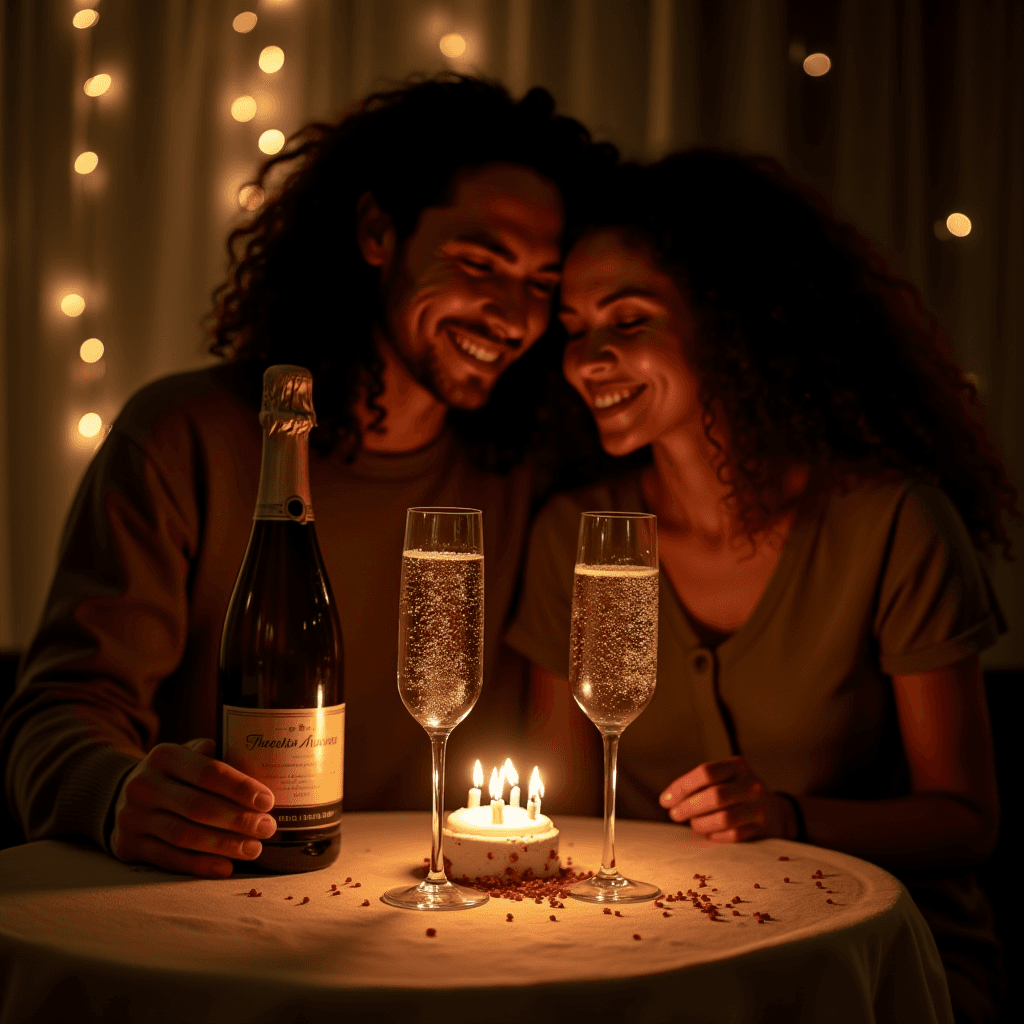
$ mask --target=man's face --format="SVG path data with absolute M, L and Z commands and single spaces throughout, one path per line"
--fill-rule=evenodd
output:
M 499 375 L 535 342 L 547 327 L 560 271 L 560 239 L 563 227 L 563 202 L 555 185 L 532 170 L 517 165 L 497 164 L 463 172 L 455 180 L 450 205 L 423 209 L 415 231 L 382 268 L 387 341 L 420 384 L 449 406 L 470 409 L 484 405 Z

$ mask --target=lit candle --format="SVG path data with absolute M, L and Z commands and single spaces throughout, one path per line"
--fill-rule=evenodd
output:
M 509 803 L 511 808 L 520 808 L 520 791 L 518 774 L 510 758 L 507 758 L 503 768 L 503 774 L 511 786 Z
M 504 802 L 502 798 L 504 783 L 503 771 L 499 776 L 497 768 L 492 768 L 492 773 L 489 783 L 489 792 L 491 800 L 491 822 L 495 825 L 504 825 Z
M 544 787 L 539 774 L 539 768 L 535 766 L 530 776 L 528 792 L 529 794 L 527 811 L 529 819 L 536 820 L 540 817 L 541 802 L 541 798 L 544 794 Z
M 483 782 L 483 774 L 481 762 L 476 760 L 473 770 L 473 786 L 469 791 L 466 808 L 479 808 L 481 803 L 481 789 Z

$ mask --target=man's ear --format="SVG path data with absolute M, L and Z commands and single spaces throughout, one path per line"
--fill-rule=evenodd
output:
M 390 268 L 396 250 L 396 231 L 391 216 L 380 208 L 371 192 L 367 191 L 358 199 L 356 215 L 356 229 L 357 243 L 364 259 L 372 266 L 379 267 L 386 273 Z

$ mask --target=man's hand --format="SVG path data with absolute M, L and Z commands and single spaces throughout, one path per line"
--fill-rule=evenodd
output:
M 660 802 L 675 822 L 689 822 L 694 832 L 718 842 L 737 842 L 766 837 L 795 838 L 796 826 L 792 809 L 786 800 L 769 791 L 740 756 L 722 761 L 704 763 L 671 783 L 661 795 Z
M 276 821 L 266 813 L 273 805 L 273 795 L 266 786 L 211 756 L 216 748 L 212 739 L 195 739 L 183 745 L 164 743 L 154 747 L 124 781 L 115 808 L 115 821 L 110 844 L 115 857 L 126 862 L 145 862 L 173 871 L 214 878 L 228 877 L 234 869 L 230 859 L 251 860 L 261 855 L 261 840 L 276 832 Z

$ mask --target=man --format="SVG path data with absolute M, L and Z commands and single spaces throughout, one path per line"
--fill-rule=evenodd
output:
M 549 94 L 535 89 L 517 104 L 497 85 L 450 75 L 375 96 L 336 125 L 310 125 L 262 169 L 259 184 L 267 198 L 258 215 L 230 236 L 231 272 L 215 296 L 212 352 L 229 358 L 222 366 L 155 382 L 130 400 L 94 460 L 70 513 L 52 592 L 0 730 L 8 802 L 26 837 L 87 836 L 120 858 L 214 878 L 231 874 L 231 859 L 252 860 L 273 828 L 269 789 L 213 758 L 217 654 L 224 615 L 248 536 L 260 464 L 259 381 L 267 364 L 292 362 L 312 369 L 318 425 L 311 438 L 310 473 L 318 536 L 339 609 L 346 654 L 346 806 L 349 810 L 429 807 L 427 736 L 401 705 L 395 684 L 398 589 L 405 509 L 415 505 L 473 506 L 484 510 L 486 560 L 485 692 L 476 717 L 491 739 L 463 741 L 466 757 L 493 757 L 501 718 L 508 728 L 516 663 L 501 653 L 500 636 L 512 602 L 537 474 L 524 456 L 537 423 L 552 353 L 535 344 L 546 329 L 559 274 L 566 204 L 615 153 L 594 145 L 580 124 L 555 114 Z

